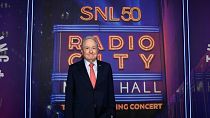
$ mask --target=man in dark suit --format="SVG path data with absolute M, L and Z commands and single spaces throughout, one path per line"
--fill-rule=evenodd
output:
M 93 36 L 89 36 L 84 39 L 83 39 L 81 52 L 83 56 L 82 60 L 73 64 L 69 66 L 67 81 L 66 91 L 65 108 L 65 118 L 115 118 L 115 102 L 113 84 L 112 70 L 110 64 L 107 63 L 102 61 L 97 60 L 98 50 L 98 45 L 96 41 Z

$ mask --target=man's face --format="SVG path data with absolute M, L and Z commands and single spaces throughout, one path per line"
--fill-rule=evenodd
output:
M 82 52 L 83 56 L 87 61 L 92 62 L 96 60 L 98 54 L 98 50 L 96 42 L 92 39 L 87 39 L 83 44 L 81 52 Z

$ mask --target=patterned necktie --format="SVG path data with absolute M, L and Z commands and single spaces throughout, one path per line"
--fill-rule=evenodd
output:
M 90 80 L 92 84 L 93 88 L 95 88 L 96 80 L 95 73 L 93 68 L 94 64 L 92 63 L 89 64 L 90 68 Z

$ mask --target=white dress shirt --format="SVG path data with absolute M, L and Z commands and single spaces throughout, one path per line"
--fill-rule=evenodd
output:
M 88 73 L 88 74 L 90 78 L 90 65 L 89 67 L 90 62 L 88 62 L 85 58 L 84 60 L 86 69 Z M 96 80 L 97 78 L 97 60 L 96 60 L 92 63 L 94 64 L 93 69 L 95 74 Z

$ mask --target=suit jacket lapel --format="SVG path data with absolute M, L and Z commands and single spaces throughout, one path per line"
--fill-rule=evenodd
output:
M 83 78 L 81 78 L 86 80 L 84 81 L 87 81 L 88 85 L 87 83 L 88 87 L 91 87 L 92 89 L 92 85 L 87 71 L 86 68 L 84 61 L 84 60 L 83 58 L 80 62 L 80 66 L 79 69 Z
M 100 61 L 97 60 L 97 73 L 98 71 L 97 75 L 96 86 L 97 88 L 97 85 L 101 82 L 101 78 L 103 73 L 103 66 L 100 62 Z

